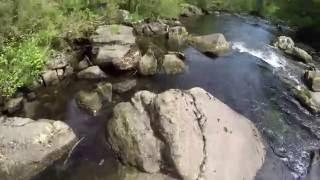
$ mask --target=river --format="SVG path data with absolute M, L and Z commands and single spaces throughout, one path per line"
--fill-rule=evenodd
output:
M 304 108 L 299 103 L 288 90 L 287 83 L 304 86 L 301 78 L 306 67 L 270 46 L 275 38 L 281 34 L 275 27 L 267 21 L 257 18 L 223 13 L 219 16 L 213 15 L 185 19 L 181 20 L 191 34 L 201 35 L 213 33 L 223 33 L 232 45 L 232 52 L 225 56 L 212 58 L 206 56 L 191 47 L 185 49 L 186 60 L 188 65 L 188 72 L 175 76 L 158 75 L 151 78 L 137 77 L 138 85 L 134 91 L 146 89 L 156 92 L 161 92 L 168 89 L 175 88 L 186 89 L 197 86 L 203 88 L 228 105 L 233 109 L 253 121 L 263 135 L 268 152 L 265 164 L 256 177 L 257 180 L 299 180 L 303 179 L 312 180 L 319 178 L 319 173 L 315 175 L 313 171 L 320 172 L 320 169 L 315 169 L 310 166 L 314 153 L 320 150 L 320 118 L 310 113 Z M 105 125 L 112 108 L 107 106 L 99 117 L 91 117 L 77 108 L 74 101 L 75 93 L 81 89 L 90 89 L 95 83 L 70 80 L 58 86 L 40 91 L 39 110 L 33 114 L 33 118 L 63 119 L 72 127 L 79 137 L 84 137 L 84 139 L 71 155 L 67 162 L 67 166 L 63 166 L 64 161 L 59 161 L 35 180 L 113 180 L 121 179 L 120 166 L 106 145 L 104 135 Z M 114 97 L 119 101 L 127 100 L 134 93 L 131 92 L 122 96 Z M 114 83 L 119 80 L 118 75 L 109 80 Z

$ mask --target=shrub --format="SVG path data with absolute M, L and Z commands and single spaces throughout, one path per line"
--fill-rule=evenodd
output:
M 10 96 L 14 94 L 18 88 L 20 88 L 26 85 L 30 85 L 35 79 L 39 78 L 39 76 L 42 71 L 46 58 L 47 50 L 39 47 L 37 39 L 33 38 L 30 38 L 19 44 L 12 43 L 8 44 L 1 50 L 0 59 L 0 91 L 2 95 L 6 96 Z

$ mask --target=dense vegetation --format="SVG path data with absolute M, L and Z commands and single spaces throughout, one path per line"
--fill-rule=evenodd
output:
M 193 4 L 205 9 L 221 9 L 233 11 L 241 11 L 254 12 L 260 15 L 287 20 L 290 24 L 302 27 L 310 27 L 319 28 L 320 22 L 320 0 L 0 0 L 0 77 L 0 93 L 3 95 L 11 95 L 19 88 L 29 84 L 39 77 L 47 58 L 52 51 L 63 51 L 68 45 L 68 40 L 86 36 L 93 30 L 98 23 L 112 23 L 117 21 L 119 7 L 130 11 L 132 20 L 141 19 L 146 17 L 151 18 L 177 18 L 181 11 L 181 3 L 188 3 Z

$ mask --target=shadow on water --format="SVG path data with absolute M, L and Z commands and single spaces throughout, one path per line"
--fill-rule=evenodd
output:
M 175 76 L 158 75 L 153 77 L 137 77 L 138 85 L 133 91 L 125 95 L 115 95 L 113 104 L 122 101 L 127 101 L 136 90 L 149 90 L 155 92 L 161 92 L 172 88 L 187 89 L 198 86 L 208 91 L 228 105 L 233 109 L 253 121 L 262 133 L 267 145 L 267 157 L 264 166 L 257 176 L 256 180 L 287 180 L 300 179 L 310 171 L 310 161 L 313 152 L 320 149 L 320 120 L 301 107 L 297 101 L 292 97 L 283 79 L 301 76 L 300 67 L 292 63 L 287 64 L 288 59 L 281 57 L 273 50 L 265 47 L 277 36 L 273 26 L 263 21 L 252 18 L 248 19 L 229 15 L 222 15 L 218 17 L 212 16 L 206 16 L 198 18 L 191 18 L 185 21 L 188 30 L 193 34 L 207 34 L 217 32 L 224 33 L 231 43 L 240 42 L 246 46 L 247 50 L 241 51 L 237 48 L 226 56 L 211 59 L 192 48 L 187 48 L 185 52 L 188 69 L 186 73 Z M 105 107 L 100 116 L 92 117 L 77 108 L 74 99 L 75 93 L 81 89 L 92 89 L 97 82 L 84 82 L 74 81 L 51 89 L 47 89 L 40 93 L 40 102 L 35 114 L 36 118 L 62 119 L 66 121 L 80 138 L 86 137 L 72 154 L 68 168 L 61 170 L 61 162 L 50 168 L 36 180 L 73 180 L 110 179 L 115 180 L 119 179 L 118 171 L 119 165 L 106 144 L 105 131 L 107 120 L 111 114 L 112 106 Z M 118 81 L 117 77 L 107 80 L 111 82 Z M 299 79 L 292 79 L 295 83 L 299 83 Z M 279 59 L 287 63 L 282 64 L 278 62 Z

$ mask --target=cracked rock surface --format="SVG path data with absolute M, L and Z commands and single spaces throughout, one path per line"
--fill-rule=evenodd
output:
M 70 128 L 64 123 L 60 121 L 45 120 L 45 119 L 35 121 L 27 118 L 20 118 L 16 117 L 12 118 L 0 117 L 0 174 L 1 180 L 23 180 L 30 179 L 42 171 L 54 162 L 59 159 L 68 152 L 77 140 L 76 136 Z
M 111 146 L 124 164 L 135 167 L 141 171 L 151 173 L 160 173 L 164 172 L 172 178 L 190 180 L 207 179 L 236 180 L 242 179 L 253 180 L 257 172 L 261 167 L 264 161 L 265 155 L 265 149 L 258 131 L 249 120 L 232 110 L 227 106 L 204 90 L 199 88 L 194 88 L 188 91 L 176 90 L 169 90 L 160 94 L 156 94 L 146 91 L 141 91 L 135 94 L 131 102 L 121 103 L 116 106 L 114 110 L 114 114 L 108 125 L 108 138 Z

